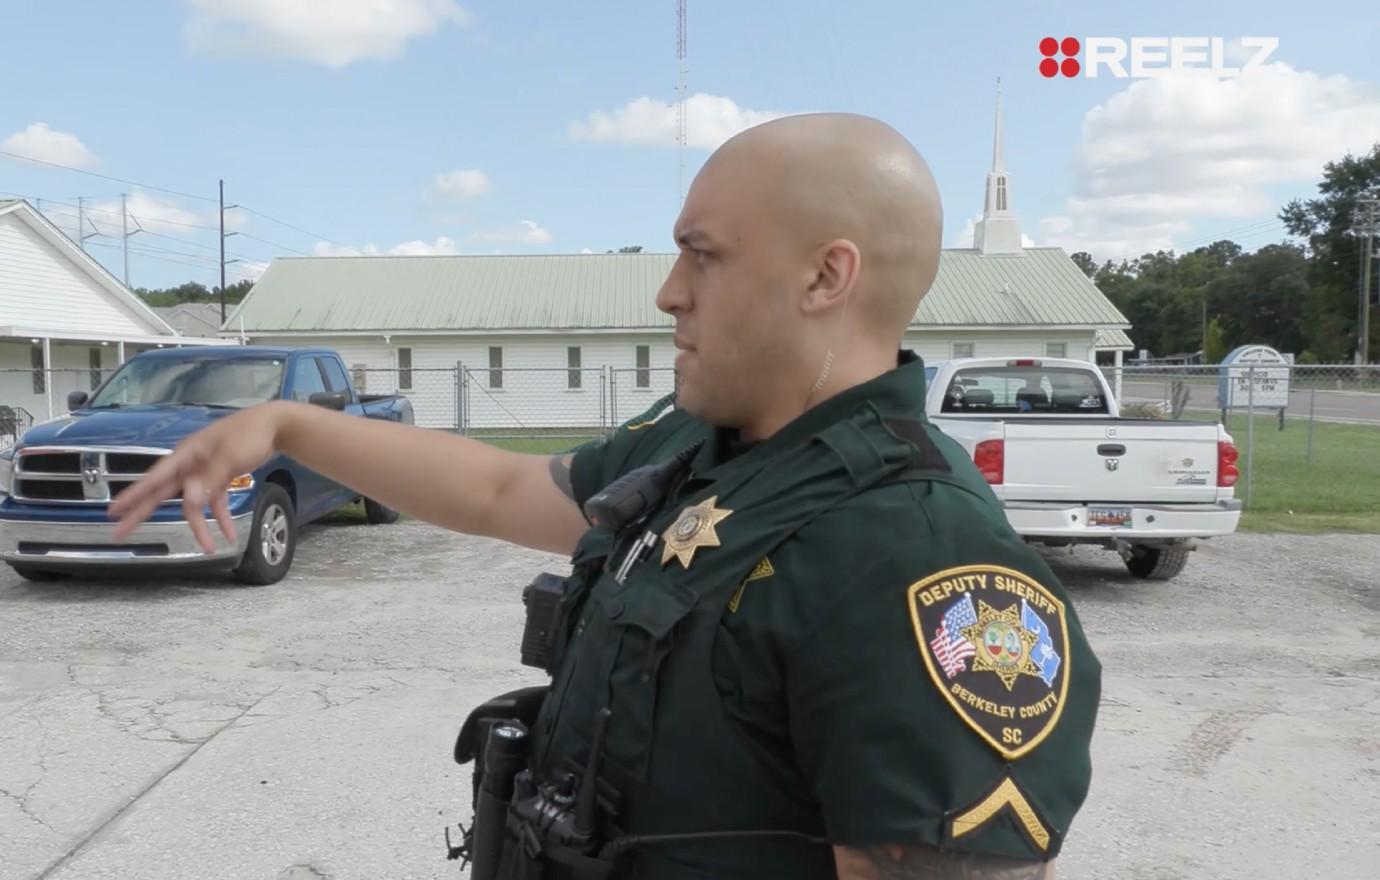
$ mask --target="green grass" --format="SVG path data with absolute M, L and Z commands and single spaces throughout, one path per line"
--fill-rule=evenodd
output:
M 1349 425 L 1314 422 L 1310 457 L 1307 419 L 1289 419 L 1281 432 L 1276 415 L 1255 416 L 1253 456 L 1248 459 L 1248 416 L 1233 413 L 1226 425 L 1240 451 L 1241 480 L 1237 485 L 1237 496 L 1247 503 L 1241 529 L 1253 531 L 1349 531 L 1380 533 L 1380 426 Z M 1185 413 L 1186 419 L 1217 421 L 1214 414 Z M 1254 473 L 1247 479 L 1248 462 Z

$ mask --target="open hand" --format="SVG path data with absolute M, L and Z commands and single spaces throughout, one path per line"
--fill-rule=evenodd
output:
M 118 519 L 113 540 L 123 541 L 165 501 L 181 496 L 184 515 L 198 543 L 210 555 L 216 548 L 203 512 L 208 504 L 225 537 L 232 545 L 236 540 L 229 508 L 228 486 L 235 477 L 253 471 L 275 454 L 283 403 L 270 402 L 246 409 L 224 418 L 186 438 L 134 483 L 119 494 L 109 509 L 110 517 Z

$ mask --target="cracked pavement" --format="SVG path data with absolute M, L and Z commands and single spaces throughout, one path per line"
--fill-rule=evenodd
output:
M 464 876 L 444 855 L 443 827 L 469 819 L 469 771 L 450 759 L 454 738 L 470 707 L 497 693 L 543 680 L 516 662 L 522 617 L 520 590 L 539 570 L 566 571 L 566 560 L 402 521 L 392 526 L 319 525 L 307 528 L 289 579 L 267 588 L 241 587 L 215 575 L 159 575 L 31 585 L 0 566 L 0 880 L 240 880 L 452 878 Z M 1180 578 L 1167 584 L 1132 581 L 1112 554 L 1084 548 L 1073 554 L 1049 552 L 1104 665 L 1104 696 L 1095 746 L 1093 791 L 1059 858 L 1059 878 L 1364 877 L 1380 860 L 1380 591 L 1373 580 L 1380 536 L 1237 536 L 1203 545 Z

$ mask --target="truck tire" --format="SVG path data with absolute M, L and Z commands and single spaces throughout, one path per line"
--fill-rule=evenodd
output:
M 10 567 L 23 578 L 35 582 L 54 582 L 68 579 L 72 576 L 70 572 L 53 570 L 49 569 L 18 564 L 10 563 Z
M 1186 565 L 1190 551 L 1186 548 L 1177 546 L 1165 547 L 1155 547 L 1144 545 L 1132 545 L 1128 554 L 1124 557 L 1126 566 L 1132 575 L 1140 579 L 1169 580 L 1181 573 Z
M 364 506 L 366 521 L 370 524 L 391 524 L 397 522 L 399 518 L 399 512 L 365 497 Z
M 276 583 L 286 575 L 294 558 L 297 535 L 294 506 L 286 490 L 274 483 L 266 483 L 256 503 L 247 549 L 233 573 L 234 579 L 241 583 L 261 586 Z

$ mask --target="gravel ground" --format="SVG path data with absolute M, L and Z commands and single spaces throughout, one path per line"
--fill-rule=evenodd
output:
M 443 859 L 442 827 L 467 817 L 468 772 L 448 757 L 459 724 L 473 703 L 540 677 L 516 663 L 521 587 L 542 567 L 561 571 L 564 560 L 406 522 L 390 527 L 320 526 L 306 530 L 291 579 L 269 588 L 239 588 L 214 577 L 30 585 L 0 568 L 0 878 L 186 880 L 459 877 L 456 865 Z M 1181 577 L 1170 583 L 1134 583 L 1113 555 L 1095 550 L 1051 554 L 1106 668 L 1091 798 L 1071 830 L 1059 867 L 1059 878 L 1358 878 L 1372 876 L 1380 861 L 1380 595 L 1375 583 L 1380 536 L 1237 536 L 1204 545 Z

